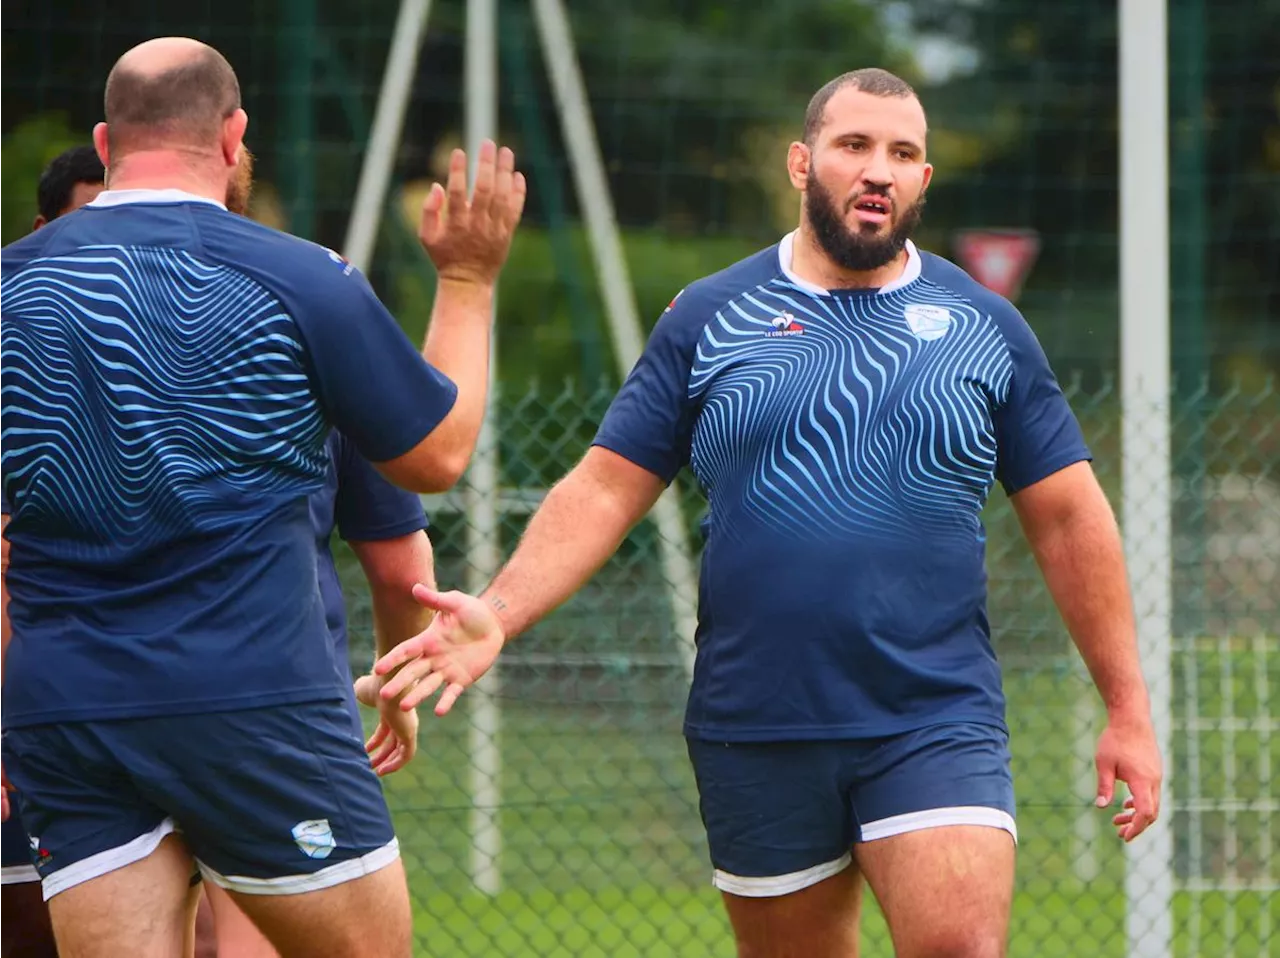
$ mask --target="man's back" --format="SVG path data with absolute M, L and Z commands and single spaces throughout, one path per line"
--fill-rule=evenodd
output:
M 453 385 L 423 364 L 357 273 L 328 251 L 229 214 L 217 204 L 168 191 L 113 197 L 57 222 L 4 250 L 4 489 L 11 511 L 10 613 L 18 639 L 9 652 L 4 707 L 8 724 L 217 710 L 310 700 L 333 695 L 335 673 L 316 581 L 314 540 L 305 497 L 320 486 L 326 467 L 325 438 L 330 422 L 340 422 L 372 458 L 392 458 L 408 449 L 449 411 Z M 430 403 L 371 417 L 373 380 L 396 383 Z

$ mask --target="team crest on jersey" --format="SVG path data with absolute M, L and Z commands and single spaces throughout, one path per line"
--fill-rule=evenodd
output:
M 291 830 L 292 835 L 300 850 L 309 857 L 315 859 L 323 859 L 328 857 L 337 846 L 329 821 L 325 819 L 299 821 Z
M 784 310 L 780 315 L 770 320 L 771 329 L 765 332 L 764 336 L 772 338 L 797 335 L 803 334 L 805 330 L 792 314 Z
M 904 318 L 912 333 L 923 341 L 931 341 L 939 339 L 946 335 L 954 321 L 950 310 L 941 306 L 921 304 L 911 304 L 904 307 Z

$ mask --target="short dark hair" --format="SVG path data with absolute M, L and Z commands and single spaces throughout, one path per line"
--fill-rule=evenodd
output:
M 118 63 L 112 70 L 106 83 L 104 108 L 110 144 L 113 148 L 142 135 L 155 136 L 167 144 L 203 145 L 216 137 L 219 124 L 241 106 L 240 89 L 235 73 L 224 57 L 210 46 L 195 52 L 188 61 L 157 73 L 142 73 Z
M 873 96 L 905 98 L 917 96 L 916 91 L 905 81 L 888 71 L 877 68 L 864 68 L 843 74 L 828 82 L 813 95 L 806 110 L 804 124 L 804 142 L 812 147 L 823 124 L 826 107 L 833 96 L 842 89 L 850 87 Z
M 104 182 L 104 167 L 95 149 L 90 146 L 77 146 L 66 150 L 53 159 L 42 172 L 37 189 L 37 202 L 39 214 L 47 221 L 52 221 L 62 214 L 71 201 L 74 188 L 78 183 L 99 184 Z

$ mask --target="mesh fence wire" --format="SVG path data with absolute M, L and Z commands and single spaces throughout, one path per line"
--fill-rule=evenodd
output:
M 688 682 L 652 522 L 640 523 L 612 561 L 572 600 L 507 649 L 487 697 L 475 695 L 446 720 L 424 715 L 421 758 L 386 784 L 409 868 L 421 954 L 635 956 L 733 955 L 732 938 L 714 890 L 680 725 Z M 1275 955 L 1280 881 L 1280 822 L 1272 772 L 1280 763 L 1275 687 L 1280 688 L 1280 608 L 1275 595 L 1280 548 L 1280 395 L 1266 383 L 1256 389 L 1187 389 L 1172 406 L 1175 444 L 1198 443 L 1200 469 L 1173 489 L 1173 748 L 1167 757 L 1174 846 L 1174 956 Z M 1093 749 L 1104 718 L 1096 694 L 1050 600 L 1006 497 L 997 491 L 987 507 L 990 616 L 1006 682 L 1021 842 L 1010 954 L 1028 956 L 1125 955 L 1125 855 L 1103 812 L 1094 808 Z M 571 385 L 502 396 L 497 412 L 503 472 L 501 546 L 507 556 L 545 489 L 580 458 L 614 390 Z M 1120 504 L 1120 402 L 1109 382 L 1087 390 L 1067 377 L 1068 390 L 1095 455 L 1095 467 L 1113 503 Z M 453 588 L 467 579 L 464 496 L 429 499 L 440 582 Z M 357 669 L 369 666 L 369 610 L 358 571 L 347 565 Z M 867 955 L 892 954 L 882 919 L 870 903 L 862 932 Z M 704 506 L 687 473 L 680 477 L 685 519 L 693 529 Z
M 952 255 L 956 230 L 976 227 L 1038 229 L 1042 249 L 1018 303 L 1069 386 L 1111 501 L 1120 503 L 1120 400 L 1110 380 L 1118 361 L 1117 3 L 1113 0 L 914 0 L 747 4 L 728 0 L 573 0 L 572 29 L 641 315 L 655 317 L 681 286 L 774 242 L 796 219 L 782 160 L 812 91 L 840 71 L 873 64 L 893 69 L 914 82 L 930 114 L 930 158 L 937 168 L 919 244 Z M 1183 384 L 1173 406 L 1173 747 L 1168 759 L 1174 845 L 1176 956 L 1280 955 L 1275 769 L 1280 627 L 1276 585 L 1280 546 L 1280 404 L 1268 378 L 1280 356 L 1280 228 L 1277 0 L 1169 0 L 1173 365 Z M 411 880 L 422 955 L 731 955 L 733 946 L 710 874 L 680 723 L 688 681 L 654 524 L 644 522 L 583 593 L 510 648 L 487 696 L 473 691 L 446 721 L 424 717 L 422 757 L 388 782 Z M 399 6 L 398 0 L 195 0 L 182 4 L 66 1 L 4 8 L 2 235 L 7 243 L 29 230 L 39 169 L 61 149 L 84 142 L 101 113 L 106 71 L 128 46 L 157 34 L 192 35 L 217 45 L 239 72 L 257 166 L 256 219 L 341 248 Z M 499 0 L 499 138 L 515 146 L 530 180 L 530 204 L 504 274 L 500 299 L 500 552 L 508 554 L 540 494 L 582 454 L 614 389 L 612 344 L 531 5 Z M 1011 948 L 1014 955 L 1122 955 L 1126 948 L 1125 858 L 1092 801 L 1092 746 L 1102 716 L 1002 493 L 987 508 L 991 617 L 1006 678 L 1022 836 Z M 415 210 L 463 130 L 464 2 L 435 0 L 412 90 L 370 278 L 415 341 L 429 315 L 433 276 L 413 237 Z M 430 503 L 442 583 L 467 583 L 467 520 L 461 495 Z M 357 570 L 347 571 L 357 668 L 367 667 L 369 610 Z M 866 919 L 866 955 L 891 953 L 873 905 Z M 694 543 L 702 500 L 682 476 L 683 515 Z

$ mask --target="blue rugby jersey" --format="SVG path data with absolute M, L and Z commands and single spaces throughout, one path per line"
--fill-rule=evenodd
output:
M 326 446 L 330 461 L 323 487 L 310 496 L 309 505 L 312 525 L 316 539 L 319 585 L 339 677 L 344 685 L 350 682 L 347 614 L 341 583 L 331 549 L 331 539 L 335 529 L 345 541 L 366 542 L 395 539 L 427 528 L 427 521 L 419 496 L 394 486 L 379 473 L 337 429 L 330 433 Z
M 218 204 L 176 191 L 107 191 L 93 203 L 4 248 L 0 268 L 2 472 L 12 563 L 7 576 L 13 632 L 2 695 L 7 725 L 246 708 L 333 697 L 335 666 L 317 581 L 316 546 L 306 498 L 324 484 L 328 428 L 336 424 L 369 460 L 384 461 L 408 452 L 448 414 L 457 387 L 422 360 L 360 274 L 335 253 L 229 213 Z
M 774 740 L 882 736 L 946 721 L 984 722 L 1004 727 L 1004 700 L 986 612 L 985 536 L 980 513 L 996 479 L 1012 494 L 1089 455 L 1081 431 L 1030 328 L 1013 306 L 943 259 L 910 247 L 903 277 L 882 289 L 824 291 L 790 273 L 791 235 L 782 242 L 684 289 L 660 318 L 641 357 L 609 409 L 594 441 L 668 481 L 689 464 L 707 497 L 695 671 L 686 714 L 686 734 L 720 740 Z

